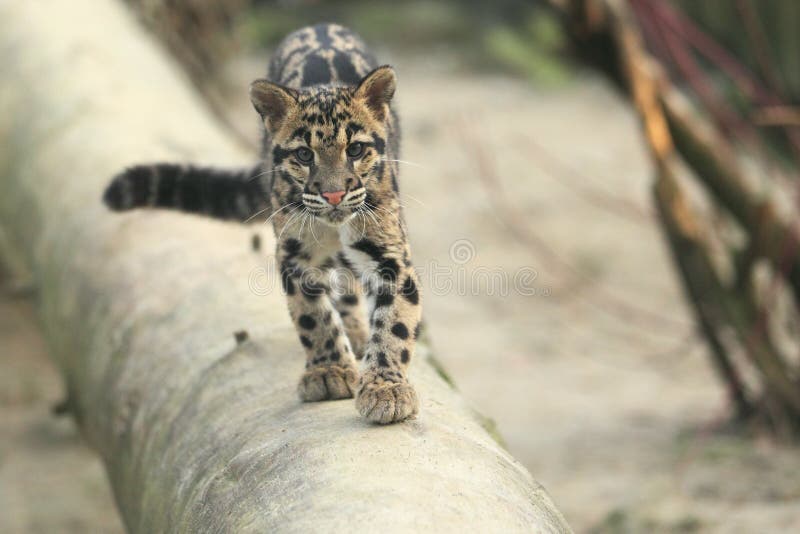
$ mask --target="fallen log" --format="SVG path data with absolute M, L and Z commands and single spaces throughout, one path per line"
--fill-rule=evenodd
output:
M 375 427 L 361 420 L 350 401 L 301 404 L 294 390 L 304 362 L 283 299 L 261 254 L 251 250 L 251 229 L 172 213 L 109 214 L 99 200 L 104 186 L 118 169 L 138 161 L 181 160 L 231 166 L 253 161 L 210 114 L 189 83 L 138 26 L 123 4 L 109 0 L 55 0 L 48 2 L 4 2 L 0 4 L 0 181 L 0 217 L 5 253 L 30 270 L 45 332 L 69 391 L 69 407 L 90 445 L 102 456 L 124 522 L 129 532 L 318 532 L 360 529 L 395 531 L 569 532 L 568 526 L 541 486 L 482 427 L 479 418 L 439 372 L 423 342 L 410 376 L 422 399 L 419 419 L 389 427 Z M 270 251 L 272 237 L 263 231 L 263 250 Z

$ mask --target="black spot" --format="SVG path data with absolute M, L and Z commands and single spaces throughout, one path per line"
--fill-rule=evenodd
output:
M 334 346 L 334 340 L 332 339 L 327 339 L 325 343 L 325 348 L 329 350 L 333 348 Z
M 383 247 L 380 246 L 368 239 L 363 238 L 349 246 L 354 249 L 362 252 L 370 256 L 373 260 L 377 261 L 381 260 L 385 251 Z
M 326 287 L 323 285 L 315 283 L 310 281 L 302 280 L 301 283 L 301 293 L 305 296 L 307 300 L 314 301 L 318 299 L 322 296 L 326 294 Z
M 287 238 L 283 243 L 283 248 L 286 254 L 286 260 L 290 260 L 294 258 L 301 253 L 302 249 L 302 245 L 300 241 L 296 239 L 292 238 Z
M 381 293 L 376 297 L 375 304 L 375 308 L 378 308 L 392 305 L 394 301 L 394 295 L 387 293 Z
M 389 363 L 387 359 L 386 354 L 383 352 L 379 352 L 377 356 L 378 365 L 381 367 L 389 367 Z
M 378 154 L 383 155 L 385 151 L 385 140 L 375 133 L 373 133 L 372 136 L 375 149 L 378 153 Z
M 289 73 L 287 77 L 281 79 L 281 83 L 285 86 L 289 86 L 291 82 L 298 77 L 299 73 L 300 72 L 296 70 Z
M 392 258 L 383 258 L 379 263 L 377 271 L 382 280 L 393 284 L 397 279 L 400 267 L 397 261 Z
M 374 206 L 378 206 L 379 202 L 374 193 L 372 190 L 368 190 L 366 194 L 365 201 L 366 203 L 371 205 Z
M 300 138 L 305 139 L 308 133 L 309 133 L 308 129 L 302 126 L 298 128 L 292 133 L 291 138 Z
M 306 86 L 326 84 L 331 82 L 332 75 L 328 61 L 316 54 L 311 54 L 305 58 L 303 69 L 303 74 L 302 85 Z
M 368 239 L 363 238 L 349 246 L 354 249 L 366 254 L 374 260 L 378 262 L 378 266 L 377 271 L 380 277 L 386 281 L 395 282 L 399 271 L 399 263 L 393 258 L 388 258 L 384 257 L 385 253 L 385 248 Z
M 235 341 L 237 345 L 241 345 L 249 339 L 249 335 L 247 331 L 245 330 L 239 330 L 241 331 L 236 331 L 234 334 Z
M 324 314 L 323 318 L 323 322 L 325 325 L 329 325 L 331 323 L 332 317 L 332 313 L 329 311 L 328 311 Z
M 341 357 L 339 351 L 335 351 L 330 355 L 330 359 L 333 361 L 339 361 Z
M 378 182 L 381 183 L 383 179 L 384 175 L 385 164 L 383 160 L 379 160 L 381 161 L 374 167 L 375 171 L 374 173 L 377 178 Z
M 405 364 L 409 363 L 410 358 L 410 354 L 408 350 L 404 348 L 401 352 L 401 362 Z
M 330 48 L 332 45 L 332 40 L 329 34 L 330 25 L 325 23 L 321 23 L 314 26 L 315 36 L 321 48 Z
M 353 122 L 349 122 L 345 129 L 348 143 L 350 142 L 353 135 L 358 132 L 363 130 L 363 126 Z
M 337 257 L 338 260 L 343 267 L 348 270 L 357 275 L 359 274 L 352 262 L 350 262 L 344 253 L 340 252 Z
M 303 45 L 292 50 L 283 57 L 276 56 L 273 60 L 273 62 L 270 66 L 270 79 L 279 79 L 285 66 L 291 61 L 294 56 L 303 54 L 308 51 L 310 47 L 307 45 Z
M 252 250 L 257 252 L 261 250 L 261 236 L 258 234 L 253 234 L 251 241 L 251 246 Z
M 289 185 L 293 187 L 294 188 L 296 184 L 295 184 L 293 179 L 290 174 L 284 171 L 280 171 L 282 172 L 278 173 L 280 178 Z
M 354 67 L 352 62 L 348 55 L 342 52 L 337 52 L 333 59 L 333 64 L 338 76 L 339 80 L 347 84 L 356 85 L 360 80 L 360 78 Z
M 357 296 L 352 294 L 348 294 L 341 297 L 341 302 L 348 305 L 352 306 L 357 305 L 359 300 Z
M 421 322 L 417 324 L 414 330 L 414 339 L 416 339 L 418 338 L 422 328 L 422 322 Z
M 401 290 L 401 294 L 412 304 L 417 305 L 419 302 L 419 295 L 417 287 L 415 282 L 411 276 L 408 276 L 403 284 Z
M 375 335 L 374 333 L 371 339 L 372 342 L 377 344 L 381 342 L 381 337 L 380 335 L 376 333 Z
M 312 348 L 313 344 L 311 340 L 308 337 L 300 335 L 300 340 L 302 344 L 302 345 L 308 348 Z
M 300 315 L 298 322 L 301 327 L 310 330 L 316 328 L 316 322 L 314 318 L 308 315 Z
M 374 324 L 375 328 L 380 329 L 384 327 L 384 323 L 382 320 L 378 319 L 377 318 L 374 322 Z
M 399 338 L 404 340 L 408 338 L 409 334 L 408 329 L 405 324 L 398 322 L 393 325 L 391 329 L 392 334 Z
M 280 165 L 287 158 L 291 155 L 292 151 L 284 149 L 277 145 L 273 149 L 273 164 L 276 166 Z
M 294 295 L 296 291 L 294 283 L 292 279 L 293 270 L 289 265 L 283 264 L 281 271 L 281 280 L 284 292 L 288 295 Z

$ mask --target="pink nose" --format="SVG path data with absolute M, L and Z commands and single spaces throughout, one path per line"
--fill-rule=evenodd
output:
M 342 200 L 346 193 L 346 191 L 338 191 L 334 192 L 326 192 L 320 193 L 330 204 L 335 206 L 341 203 Z

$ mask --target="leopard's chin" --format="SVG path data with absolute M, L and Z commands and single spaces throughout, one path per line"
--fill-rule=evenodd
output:
M 339 227 L 346 223 L 355 216 L 355 212 L 347 210 L 347 212 L 336 209 L 316 216 L 321 222 L 329 226 L 335 227 Z

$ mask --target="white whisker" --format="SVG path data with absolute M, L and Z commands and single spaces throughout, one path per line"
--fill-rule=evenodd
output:
M 379 228 L 383 226 L 382 221 L 381 219 L 380 221 L 380 216 L 373 211 L 369 206 L 369 205 L 365 203 L 365 214 L 369 216 L 370 216 L 373 221 Z
M 315 234 L 314 231 L 313 225 L 315 221 L 316 217 L 313 215 L 309 215 L 310 219 L 309 224 L 309 226 L 312 236 L 317 244 L 320 245 L 320 243 Z
M 279 168 L 275 169 L 267 170 L 253 176 L 248 179 L 248 182 L 256 179 L 265 175 L 270 174 L 283 170 Z
M 380 210 L 390 215 L 391 215 L 399 224 L 400 220 L 397 214 L 392 212 L 387 209 L 380 206 L 375 206 L 367 203 L 368 207 L 374 212 L 375 208 L 376 209 Z
M 299 206 L 299 203 L 295 202 L 290 202 L 271 214 L 265 221 L 264 224 L 266 224 L 272 220 L 272 218 L 285 209 L 292 206 Z
M 245 220 L 242 222 L 245 223 L 245 224 L 249 222 L 253 219 L 265 212 L 271 209 L 271 206 L 268 205 L 267 207 L 261 210 L 249 217 Z
M 359 239 L 363 239 L 365 235 L 366 225 L 366 217 L 364 214 L 363 210 L 363 206 L 362 206 L 357 209 L 357 215 L 361 217 L 362 222 L 362 226 L 361 235 Z
M 427 168 L 427 166 L 417 163 L 405 160 L 381 158 L 381 161 L 402 163 L 422 168 Z
M 307 210 L 304 208 L 301 215 L 300 229 L 298 233 L 298 235 L 302 237 L 303 231 L 308 215 Z
M 428 207 L 424 202 L 409 194 L 404 192 L 400 192 L 400 194 L 406 196 L 415 201 L 419 204 L 425 207 Z
M 297 218 L 303 213 L 299 208 L 295 208 L 291 213 L 290 217 L 281 230 L 277 238 L 277 240 L 279 243 L 284 232 L 291 226 L 293 222 L 296 222 Z

